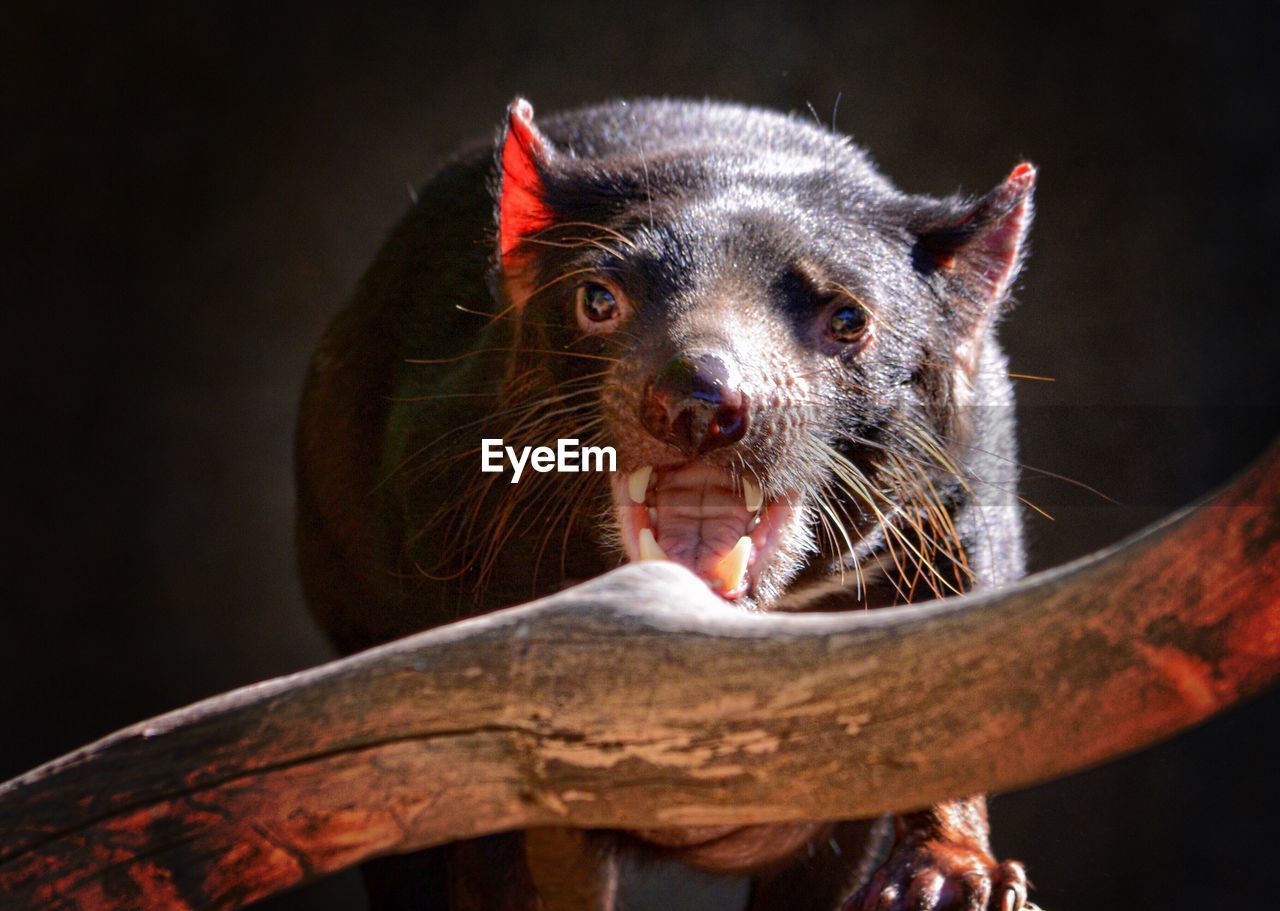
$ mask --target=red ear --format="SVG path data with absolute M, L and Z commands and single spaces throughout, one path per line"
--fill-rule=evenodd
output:
M 539 167 L 553 153 L 550 144 L 533 124 L 533 110 L 528 101 L 518 97 L 508 108 L 508 124 L 501 151 L 501 178 L 499 202 L 499 249 L 504 262 L 525 237 L 548 226 L 552 221 L 551 213 L 544 201 L 544 187 Z
M 969 297 L 985 307 L 1000 303 L 1008 292 L 1021 264 L 1025 239 L 1032 217 L 1032 193 L 1036 179 L 1036 170 L 1031 164 L 1024 162 L 1015 167 L 1002 184 L 981 199 L 962 217 L 944 226 L 930 229 L 921 236 L 921 248 L 926 253 L 931 269 L 950 273 L 963 285 Z

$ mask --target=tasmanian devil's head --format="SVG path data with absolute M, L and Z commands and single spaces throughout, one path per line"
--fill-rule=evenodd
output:
M 500 144 L 495 189 L 498 230 L 494 287 L 505 316 L 518 325 L 508 381 L 514 393 L 536 373 L 542 394 L 559 389 L 584 439 L 616 447 L 619 465 L 611 481 L 611 506 L 597 528 L 596 545 L 626 559 L 669 559 L 687 566 L 725 598 L 766 607 L 803 573 L 855 571 L 871 557 L 915 565 L 938 594 L 963 585 L 964 556 L 949 515 L 968 482 L 961 464 L 975 432 L 969 409 L 981 396 L 983 373 L 1004 369 L 990 332 L 1017 271 L 1031 211 L 1032 167 L 1021 163 L 995 191 L 977 200 L 924 198 L 897 192 L 846 138 L 792 118 L 720 105 L 697 114 L 658 102 L 609 110 L 585 130 L 550 121 L 545 133 L 536 126 L 528 103 L 516 101 Z

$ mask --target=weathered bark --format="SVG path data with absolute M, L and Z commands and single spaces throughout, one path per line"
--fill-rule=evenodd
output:
M 1280 452 L 1274 450 L 1224 493 L 1110 550 L 999 592 L 861 614 L 785 616 L 737 614 L 682 568 L 669 564 L 633 565 L 543 601 L 432 631 L 299 674 L 245 688 L 132 727 L 0 787 L 0 905 L 27 908 L 231 908 L 370 857 L 513 828 L 694 826 L 864 817 L 960 794 L 1016 788 L 1147 746 L 1270 684 L 1280 672 Z

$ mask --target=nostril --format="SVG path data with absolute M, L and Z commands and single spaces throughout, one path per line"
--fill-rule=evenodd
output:
M 670 411 L 670 396 L 650 384 L 642 399 L 640 411 L 641 423 L 655 438 L 666 441 L 671 428 L 672 418 Z
M 735 407 L 724 407 L 717 409 L 710 426 L 710 431 L 726 443 L 736 442 L 744 436 L 747 428 L 747 413 L 745 405 L 745 396 L 739 396 L 740 404 Z

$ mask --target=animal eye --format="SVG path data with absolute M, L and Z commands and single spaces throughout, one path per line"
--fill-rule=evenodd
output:
M 834 340 L 844 343 L 851 343 L 860 340 L 865 334 L 869 325 L 870 315 L 866 308 L 860 304 L 843 305 L 832 313 L 828 325 L 828 331 Z
M 616 292 L 611 288 L 599 282 L 585 282 L 577 288 L 577 311 L 579 323 L 590 332 L 608 328 L 609 324 L 618 320 L 625 314 L 620 292 Z
M 579 307 L 584 316 L 592 322 L 605 322 L 617 317 L 619 308 L 616 298 L 609 289 L 598 283 L 590 282 L 582 285 L 578 290 Z

